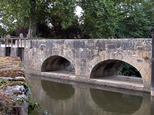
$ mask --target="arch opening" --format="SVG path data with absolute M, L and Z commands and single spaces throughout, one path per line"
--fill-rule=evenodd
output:
M 141 75 L 140 73 L 136 68 L 125 62 L 118 60 L 105 60 L 107 61 L 103 61 L 97 64 L 92 70 L 91 75 L 90 73 L 90 78 L 100 78 L 108 76 L 114 76 L 119 75 L 133 77 L 140 77 L 141 79 Z
M 115 60 L 105 60 L 107 61 L 103 61 L 99 63 L 93 68 L 91 73 L 90 78 L 101 78 L 107 76 L 112 76 L 119 75 L 119 71 L 121 67 L 124 63 L 123 61 Z
M 62 73 L 71 72 L 69 73 L 75 74 L 75 69 L 72 63 L 65 58 L 64 58 L 60 56 L 52 56 L 48 58 L 43 62 L 41 69 L 41 72 L 47 72 L 58 71 Z
M 107 61 L 103 61 L 99 63 L 95 66 L 94 67 L 91 72 L 90 77 L 90 78 L 97 79 L 104 79 L 108 80 L 121 81 L 129 83 L 137 83 L 143 85 L 143 81 L 140 73 L 136 68 L 127 63 L 120 60 L 105 60 Z

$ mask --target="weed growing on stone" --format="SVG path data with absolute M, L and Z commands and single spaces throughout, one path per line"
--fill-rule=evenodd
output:
M 150 58 L 146 56 L 145 55 L 144 60 L 148 60 Z
M 40 49 L 43 50 L 42 46 Z
M 40 110 L 40 115 L 42 114 L 43 115 L 44 115 L 44 113 L 39 104 L 36 102 L 31 101 L 30 98 L 29 94 L 31 94 L 30 90 L 30 86 L 25 82 L 19 81 L 10 81 L 5 79 L 1 79 L 0 82 L 0 98 L 4 99 L 2 100 L 4 101 L 0 101 L 0 115 L 2 114 L 3 115 L 7 115 L 18 114 L 19 108 L 23 102 L 27 102 L 28 104 L 28 114 L 30 115 L 31 112 L 36 108 L 38 108 Z M 15 99 L 12 99 L 10 95 L 8 95 L 6 96 L 3 90 L 8 86 L 14 86 L 16 85 L 21 85 L 19 86 L 23 85 L 26 91 L 27 98 L 21 97 L 14 100 Z

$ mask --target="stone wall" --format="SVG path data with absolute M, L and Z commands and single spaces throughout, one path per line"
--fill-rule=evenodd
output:
M 11 54 L 9 55 L 13 56 L 17 56 L 17 48 L 16 47 L 12 47 L 11 50 Z
M 149 88 L 150 87 L 151 79 L 151 67 L 152 43 L 152 39 L 88 39 L 76 40 L 74 39 L 70 40 L 66 40 L 62 39 L 64 40 L 28 40 L 26 44 L 28 44 L 28 48 L 25 48 L 24 57 L 24 61 L 25 67 L 26 69 L 35 70 L 39 72 L 41 72 L 42 66 L 44 64 L 48 66 L 49 66 L 47 61 L 46 63 L 47 60 L 53 56 L 58 56 L 67 60 L 74 66 L 75 70 L 75 75 L 78 76 L 82 76 L 86 78 L 90 78 L 104 76 L 111 76 L 119 74 L 119 69 L 124 62 L 126 62 L 132 65 L 133 66 L 140 72 L 143 79 L 144 86 Z M 50 68 L 47 69 L 50 71 Z M 102 70 L 103 72 L 100 71 Z
M 5 56 L 5 47 L 0 47 L 0 56 Z
M 22 62 L 24 59 L 24 48 L 22 47 L 16 48 L 18 47 L 10 47 L 4 48 L 6 47 L 0 47 L 0 56 L 19 56 Z

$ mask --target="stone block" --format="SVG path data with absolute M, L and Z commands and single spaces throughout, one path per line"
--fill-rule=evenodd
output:
M 81 52 L 80 51 L 81 59 L 87 59 L 87 52 L 85 48 L 83 48 Z
M 106 43 L 103 39 L 103 41 L 98 40 L 96 43 L 95 48 L 97 50 L 105 50 L 105 43 Z
M 0 56 L 5 56 L 5 47 L 0 47 Z
M 86 40 L 85 43 L 85 48 L 90 49 L 95 49 L 95 44 L 94 40 L 90 39 L 91 40 Z
M 81 48 L 85 48 L 85 44 L 84 40 L 78 40 L 77 42 L 77 40 L 73 42 L 73 48 L 76 49 Z
M 122 50 L 135 50 L 135 45 L 133 40 L 129 39 L 125 40 L 123 40 L 122 43 Z
M 16 47 L 12 47 L 11 50 L 11 54 L 9 55 L 13 56 L 17 56 L 17 48 Z

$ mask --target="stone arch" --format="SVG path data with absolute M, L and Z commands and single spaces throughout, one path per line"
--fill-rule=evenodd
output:
M 112 82 L 116 81 L 114 82 L 124 83 L 128 84 L 127 83 L 132 85 L 132 87 L 136 86 L 139 87 L 137 86 L 142 87 L 146 87 L 146 83 L 143 77 L 142 78 L 142 73 L 137 69 L 139 68 L 136 68 L 139 72 L 141 74 L 141 78 L 137 77 L 132 77 L 119 75 L 120 70 L 121 66 L 125 63 L 124 61 L 112 59 L 110 59 L 103 61 L 98 63 L 98 64 L 94 66 L 90 74 L 90 78 L 95 79 L 102 79 L 107 80 Z M 134 65 L 133 67 L 135 68 Z
M 114 76 L 119 75 L 119 72 L 121 67 L 125 62 L 120 60 L 110 59 L 108 60 L 106 60 L 101 62 L 94 66 L 91 72 L 90 77 L 91 78 L 99 78 L 107 76 Z
M 53 56 L 51 56 L 46 59 L 43 63 L 41 67 L 41 72 L 58 71 L 61 70 L 71 71 L 75 71 L 74 64 L 73 64 L 67 59 L 61 56 L 55 55 Z
M 117 60 L 125 62 L 131 65 L 137 69 L 140 73 L 142 77 L 144 87 L 148 90 L 151 90 L 149 89 L 151 85 L 151 64 L 150 60 L 145 60 L 142 56 L 141 57 L 138 53 L 137 56 L 133 56 L 131 55 L 130 57 L 129 52 L 125 52 L 125 54 L 115 53 L 115 51 L 113 56 L 113 53 L 109 54 L 107 52 L 105 53 L 106 55 L 100 53 L 100 56 L 99 56 L 92 60 L 92 66 L 90 68 L 91 73 L 92 71 L 92 70 L 97 64 L 103 62 L 101 61 L 110 60 Z

